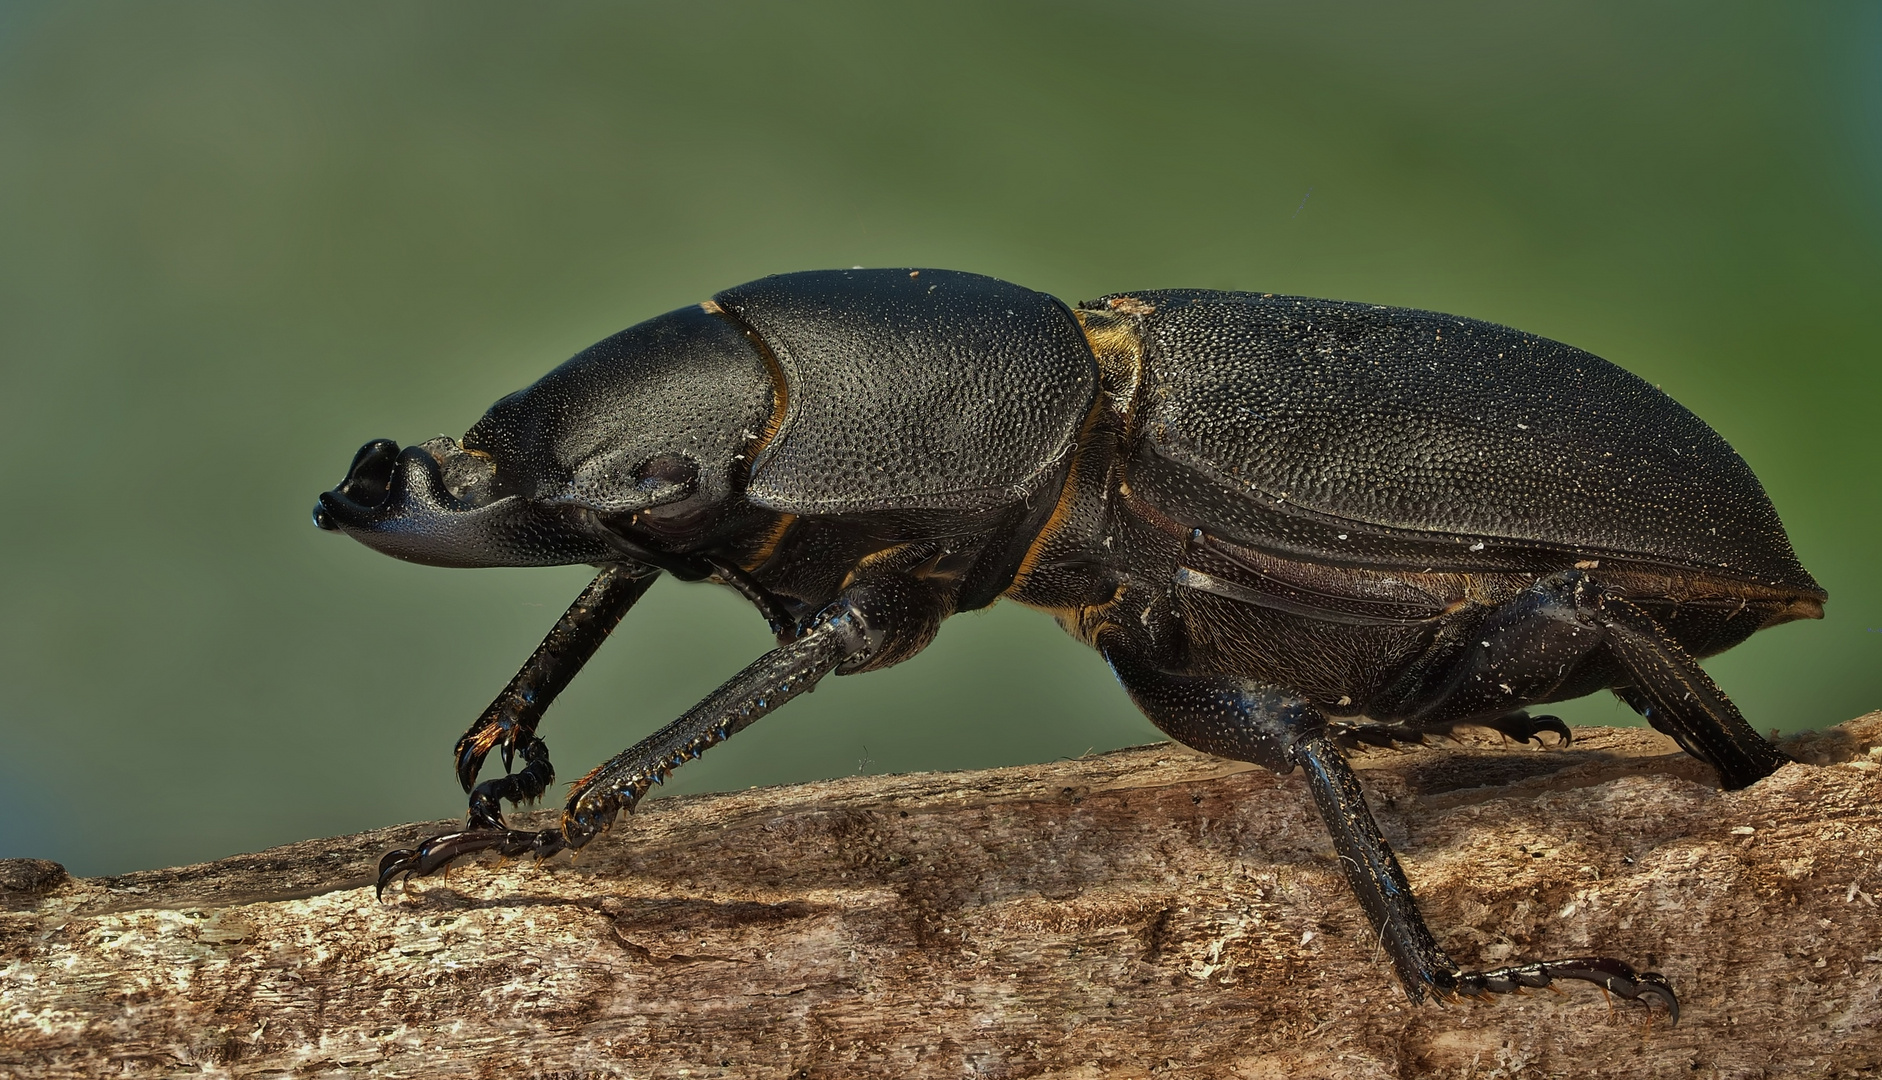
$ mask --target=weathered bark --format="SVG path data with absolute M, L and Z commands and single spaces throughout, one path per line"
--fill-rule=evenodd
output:
M 449 823 L 407 826 L 176 869 L 76 881 L 23 861 L 0 866 L 0 1073 L 30 1077 L 163 1074 L 461 1076 L 1182 1077 L 1855 1076 L 1882 1071 L 1882 712 L 1788 745 L 1803 760 L 1744 792 L 1718 792 L 1700 767 L 1650 731 L 1585 729 L 1567 751 L 1476 744 L 1358 755 L 1372 794 L 1441 941 L 1466 966 L 1600 952 L 1658 968 L 1684 997 L 1682 1024 L 1584 985 L 1486 1002 L 1410 1005 L 1380 957 L 1299 781 L 1164 746 L 991 772 L 860 778 L 653 803 L 569 864 L 461 867 L 379 906 L 366 882 L 380 853 Z

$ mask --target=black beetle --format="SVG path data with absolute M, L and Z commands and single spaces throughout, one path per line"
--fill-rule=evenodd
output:
M 1077 307 L 996 279 L 945 270 L 861 270 L 788 273 L 743 285 L 613 335 L 493 407 L 461 440 L 368 443 L 314 511 L 317 524 L 405 560 L 447 566 L 596 564 L 601 572 L 456 747 L 456 773 L 471 797 L 467 828 L 385 856 L 378 888 L 480 850 L 542 856 L 584 845 L 670 771 L 816 684 L 822 676 L 881 669 L 920 652 L 947 616 L 1007 598 L 1045 610 L 1102 653 L 1135 703 L 1168 735 L 1203 752 L 1304 773 L 1348 876 L 1410 996 L 1504 992 L 1572 977 L 1679 1008 L 1664 977 L 1597 956 L 1464 972 L 1438 946 L 1341 750 L 1479 725 L 1525 741 L 1568 728 L 1522 709 L 1609 688 L 1737 789 L 1788 760 L 1757 733 L 1695 662 L 1781 621 L 1819 617 L 1826 594 L 1800 564 L 1764 491 L 1742 459 L 1701 420 L 1637 377 L 1580 350 L 1498 326 L 1424 311 L 1262 294 L 1175 290 L 1109 296 Z M 768 620 L 779 644 L 693 709 L 574 784 L 558 830 L 509 830 L 499 806 L 538 798 L 554 777 L 537 725 L 545 710 L 660 571 L 737 588 Z M 478 784 L 484 757 L 499 747 L 510 774 Z

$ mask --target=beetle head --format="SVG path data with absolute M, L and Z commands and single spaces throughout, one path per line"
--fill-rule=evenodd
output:
M 617 560 L 647 540 L 664 549 L 683 550 L 713 528 L 743 477 L 745 454 L 774 408 L 774 386 L 762 356 L 739 329 L 699 306 L 675 311 L 616 334 L 582 352 L 531 386 L 499 400 L 459 443 L 444 437 L 402 450 L 390 440 L 375 440 L 359 450 L 344 482 L 320 496 L 314 519 L 323 528 L 345 532 L 376 550 L 412 561 L 447 566 L 545 565 Z

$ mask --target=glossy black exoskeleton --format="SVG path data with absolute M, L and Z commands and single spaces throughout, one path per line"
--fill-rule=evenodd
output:
M 1568 346 L 1466 318 L 1369 305 L 1245 293 L 1166 291 L 1111 296 L 1070 309 L 1054 298 L 983 276 L 908 269 L 793 273 L 755 281 L 609 337 L 491 409 L 460 442 L 369 443 L 315 510 L 316 523 L 403 559 L 445 566 L 597 564 L 600 574 L 456 747 L 457 774 L 472 799 L 466 828 L 385 857 L 379 887 L 481 850 L 542 855 L 585 845 L 668 773 L 823 678 L 884 668 L 920 652 L 947 616 L 1007 598 L 1046 610 L 1105 657 L 1134 701 L 1162 731 L 1198 750 L 1304 774 L 1351 882 L 1410 995 L 1500 992 L 1571 977 L 1678 1008 L 1663 977 L 1597 956 L 1465 972 L 1438 947 L 1340 749 L 1481 724 L 1524 740 L 1568 729 L 1523 708 L 1610 688 L 1736 789 L 1785 763 L 1694 662 L 1779 622 L 1820 616 L 1825 593 L 1798 562 L 1764 490 L 1734 450 L 1690 412 L 1628 372 Z M 659 572 L 735 587 L 768 619 L 779 645 L 690 711 L 574 784 L 558 830 L 509 830 L 499 804 L 536 799 L 554 777 L 537 725 L 548 706 Z M 490 750 L 500 749 L 507 775 L 477 783 Z

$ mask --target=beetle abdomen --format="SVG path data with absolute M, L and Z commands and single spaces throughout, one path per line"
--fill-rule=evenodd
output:
M 1488 323 L 1422 311 L 1304 298 L 1184 290 L 1132 294 L 1091 303 L 1140 315 L 1147 371 L 1138 427 L 1153 453 L 1281 514 L 1293 511 L 1408 533 L 1458 538 L 1461 554 L 1475 537 L 1668 562 L 1820 596 L 1822 590 L 1798 562 L 1768 497 L 1749 468 L 1720 436 L 1678 403 L 1634 375 L 1579 349 Z
M 859 269 L 792 273 L 765 278 L 717 294 L 718 308 L 750 329 L 776 357 L 787 388 L 787 412 L 780 429 L 755 458 L 747 497 L 772 509 L 803 515 L 904 509 L 981 510 L 1026 499 L 1056 475 L 1096 392 L 1096 363 L 1070 311 L 1057 299 L 994 278 L 943 270 Z

